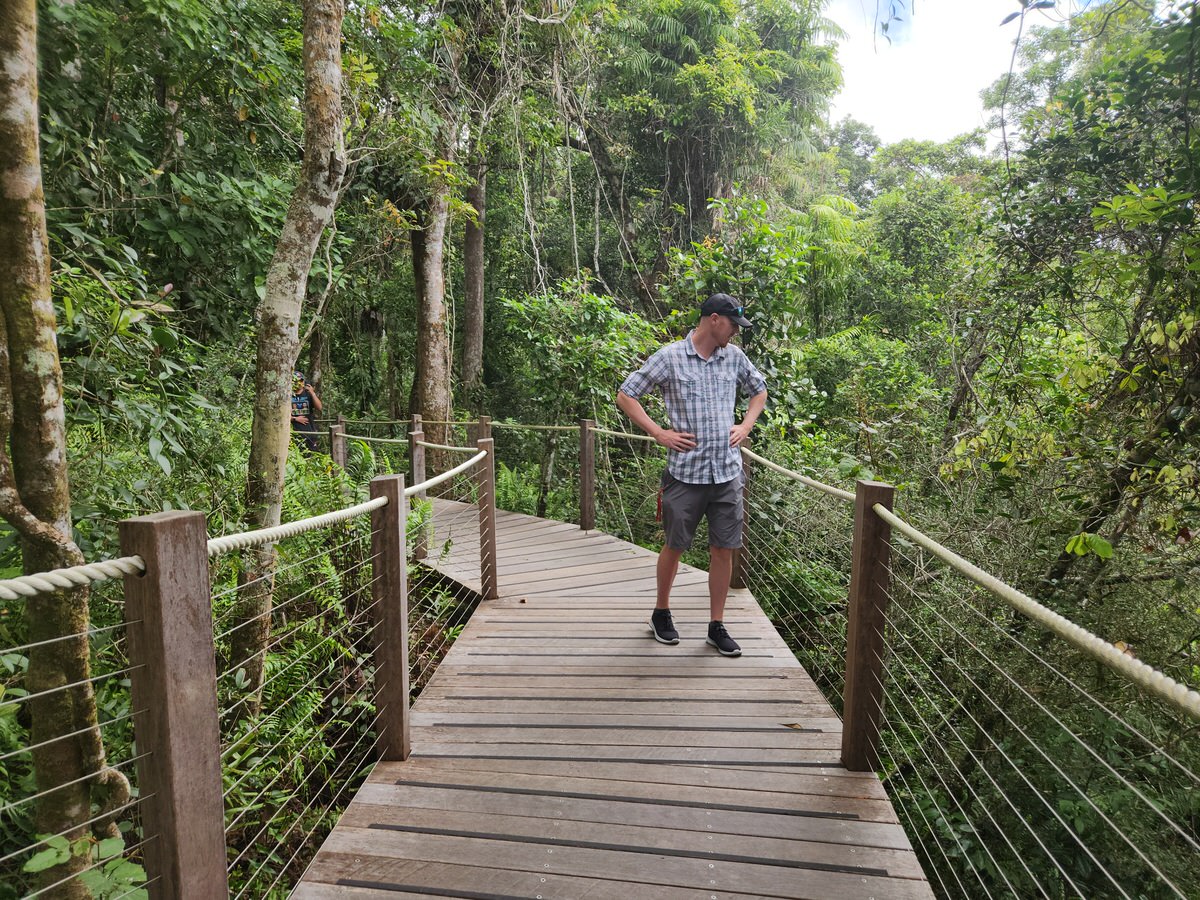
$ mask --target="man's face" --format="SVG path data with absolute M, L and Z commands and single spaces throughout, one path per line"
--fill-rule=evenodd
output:
M 740 327 L 732 318 L 722 315 L 718 315 L 714 331 L 717 341 L 718 346 L 722 348 L 726 347 L 731 339 L 740 332 Z
M 293 392 L 297 395 L 301 394 L 303 390 L 306 382 L 302 379 L 294 379 L 293 384 Z

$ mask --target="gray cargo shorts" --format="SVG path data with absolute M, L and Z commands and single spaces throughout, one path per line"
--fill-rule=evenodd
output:
M 665 471 L 661 479 L 662 495 L 662 514 L 666 547 L 678 550 L 690 549 L 701 517 L 706 516 L 708 521 L 709 543 L 711 547 L 736 549 L 742 546 L 743 510 L 743 477 L 716 484 L 693 484 L 680 481 Z

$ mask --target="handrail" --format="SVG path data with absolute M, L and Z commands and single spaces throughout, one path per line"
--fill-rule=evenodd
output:
M 456 467 L 440 475 L 405 488 L 403 493 L 405 497 L 410 497 L 439 485 L 457 475 L 470 469 L 488 456 L 487 451 L 479 451 L 475 456 Z
M 497 421 L 493 420 L 491 424 L 493 428 L 506 428 L 520 430 L 547 431 L 567 431 L 578 432 L 580 429 L 578 425 L 558 425 L 526 424 Z
M 853 502 L 855 498 L 855 494 L 851 492 L 828 485 L 780 466 L 742 446 L 741 451 L 744 456 L 772 470 L 798 481 L 819 491 L 846 501 Z
M 209 539 L 207 543 L 207 554 L 211 558 L 234 549 L 242 549 L 274 542 L 344 521 L 385 506 L 387 502 L 387 498 L 377 498 L 354 506 L 276 526 Z
M 360 440 L 366 442 L 397 444 L 406 444 L 410 443 L 408 438 L 386 438 L 365 436 L 346 433 L 342 436 L 348 439 Z
M 590 429 L 593 433 L 607 435 L 615 437 L 658 443 L 654 438 L 648 435 L 642 435 L 593 427 Z
M 465 447 L 450 445 L 445 445 L 432 443 L 414 439 L 413 443 L 419 446 L 431 449 L 453 452 L 474 452 L 478 449 L 475 447 Z
M 1200 721 L 1200 694 L 1162 672 L 1124 653 L 1112 644 L 1069 620 L 976 566 L 926 535 L 880 504 L 874 504 L 873 511 L 894 528 L 969 579 L 1003 600 L 1019 612 L 1040 624 L 1052 633 L 1083 651 L 1097 661 L 1124 676 L 1145 691 L 1166 701 Z
M 128 574 L 141 573 L 147 569 L 141 556 L 127 556 L 8 579 L 0 580 L 0 599 L 15 600 L 60 590 L 83 586 Z M 212 538 L 207 541 L 207 555 L 212 558 L 235 549 L 244 549 L 271 543 L 354 518 L 386 505 L 386 498 L 378 498 L 354 506 L 276 526 Z M 437 486 L 472 467 L 488 455 L 485 451 L 479 451 L 471 459 L 440 475 L 406 488 L 404 494 L 407 498 Z M 472 450 L 476 448 L 443 448 L 455 450 Z M 442 449 L 439 445 L 424 445 Z
M 10 579 L 0 580 L 0 600 L 15 600 L 25 597 L 32 597 L 62 589 L 86 586 L 93 583 L 128 574 L 145 572 L 145 561 L 139 556 L 127 556 L 22 576 Z

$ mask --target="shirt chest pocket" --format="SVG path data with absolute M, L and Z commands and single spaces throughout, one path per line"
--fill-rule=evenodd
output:
M 679 398 L 685 402 L 702 401 L 705 397 L 705 385 L 702 377 L 684 375 L 679 377 L 676 381 L 676 388 Z
M 712 380 L 713 399 L 725 402 L 736 402 L 737 392 L 737 375 L 733 371 L 716 373 Z

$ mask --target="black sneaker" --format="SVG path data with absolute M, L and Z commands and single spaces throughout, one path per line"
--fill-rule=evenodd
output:
M 730 636 L 721 621 L 714 621 L 710 623 L 706 643 L 714 647 L 724 656 L 736 657 L 741 655 L 741 648 Z
M 654 609 L 649 624 L 655 640 L 665 644 L 674 645 L 679 643 L 679 636 L 673 624 L 671 613 L 669 609 Z

